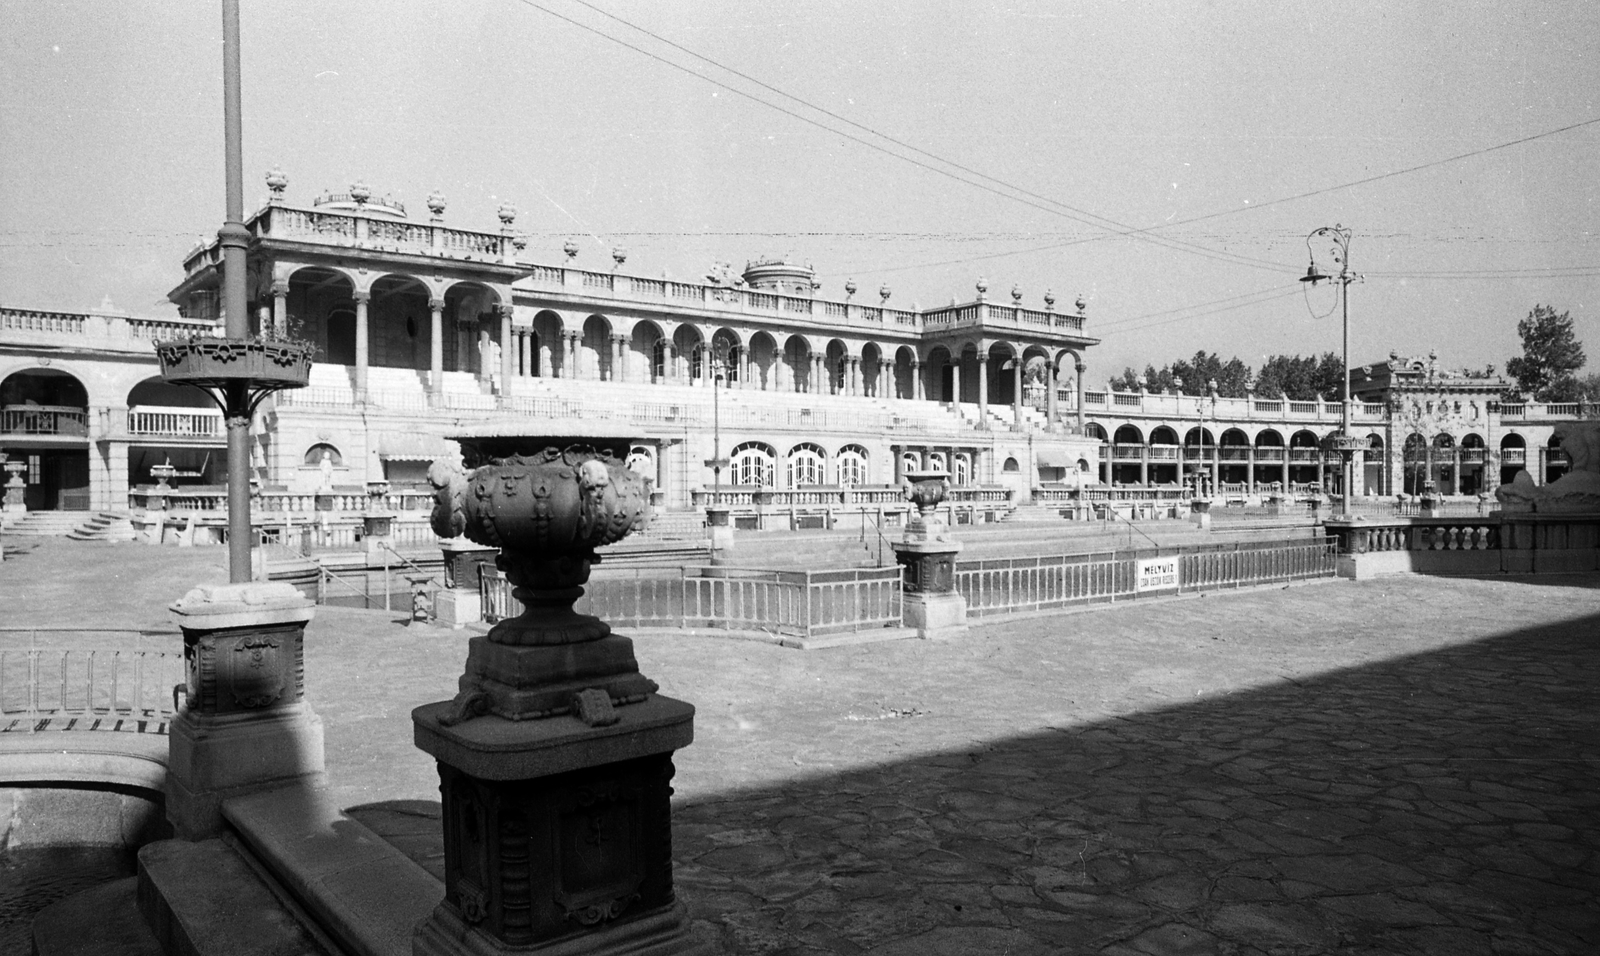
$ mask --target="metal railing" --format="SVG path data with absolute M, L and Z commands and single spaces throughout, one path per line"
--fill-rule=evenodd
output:
M 1046 557 L 993 559 L 959 562 L 955 570 L 956 590 L 966 599 L 968 616 L 976 618 L 1036 612 L 1085 604 L 1106 603 L 1153 595 L 1214 590 L 1335 576 L 1335 540 L 1323 537 L 1305 542 L 1157 548 Z M 1140 562 L 1171 557 L 1176 563 L 1176 581 L 1156 588 L 1141 585 Z
M 178 696 L 186 678 L 181 638 L 178 632 L 91 630 L 40 628 L 0 628 L 0 643 L 29 645 L 0 650 L 0 732 L 71 731 L 122 731 L 165 733 L 177 710 Z M 84 641 L 109 642 L 119 637 L 130 646 L 37 646 Z
M 666 571 L 640 569 L 629 575 L 616 575 L 590 581 L 575 608 L 598 616 L 615 626 L 700 628 L 754 631 L 801 638 L 895 626 L 901 622 L 901 570 L 896 567 L 813 571 L 784 571 L 708 568 L 688 568 Z M 522 612 L 503 574 L 484 568 L 479 579 L 485 619 L 493 623 Z

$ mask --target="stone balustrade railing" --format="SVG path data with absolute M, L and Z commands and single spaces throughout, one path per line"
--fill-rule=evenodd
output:
M 68 313 L 8 308 L 0 308 L 0 335 L 17 344 L 58 344 L 71 341 L 75 346 L 148 355 L 154 363 L 151 341 L 203 335 L 221 335 L 221 329 L 215 320 L 174 317 L 139 317 L 107 312 Z
M 1341 576 L 1360 578 L 1389 573 L 1531 573 L 1600 570 L 1600 514 L 1542 514 L 1502 511 L 1478 516 L 1402 517 L 1383 519 L 1327 520 L 1326 531 L 1338 541 Z

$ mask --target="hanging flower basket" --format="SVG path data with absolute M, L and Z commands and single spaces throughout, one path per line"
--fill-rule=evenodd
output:
M 243 381 L 257 387 L 276 389 L 304 387 L 308 382 L 314 347 L 308 343 L 286 339 L 193 337 L 189 339 L 158 342 L 155 346 L 164 381 L 169 383 L 219 387 Z

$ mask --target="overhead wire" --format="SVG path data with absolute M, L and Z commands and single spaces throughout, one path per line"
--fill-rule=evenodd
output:
M 1105 238 L 1126 236 L 1176 251 L 1182 251 L 1231 264 L 1280 272 L 1293 272 L 1279 263 L 1212 249 L 1169 237 L 1149 235 L 1151 228 L 1131 227 L 1028 191 L 913 147 L 907 147 L 949 166 L 970 173 L 962 175 L 886 148 L 879 144 L 827 124 L 723 82 L 585 23 L 555 11 L 535 0 L 516 1 L 734 94 L 845 139 L 939 175 L 1052 215 L 1057 215 L 1106 232 Z M 830 117 L 835 114 L 755 80 L 750 80 Z M 900 141 L 853 121 L 843 121 L 900 146 Z M 750 79 L 743 74 L 693 52 L 684 51 L 733 74 Z M 1004 190 L 969 177 L 977 176 L 1002 185 Z M 633 27 L 649 36 L 656 36 L 643 28 Z M 624 19 L 605 14 L 630 26 Z M 661 40 L 683 50 L 671 41 Z
M 1012 191 L 1014 195 L 913 159 L 757 97 L 639 47 L 609 33 L 556 12 L 532 0 L 518 0 L 524 4 L 747 99 L 890 156 L 991 193 L 1105 231 L 1106 235 L 1091 236 L 1042 246 L 920 264 L 868 270 L 869 275 L 962 264 L 1056 250 L 1080 244 L 1122 237 L 1151 241 L 1160 246 L 1234 264 L 1292 272 L 1280 264 L 1165 236 L 1152 236 L 1155 231 L 1268 207 L 1409 174 L 1599 124 L 1600 116 L 1512 140 L 1356 180 L 1239 207 L 1137 228 L 1021 187 L 936 154 L 806 100 L 629 21 L 584 0 L 571 1 L 691 57 L 802 106 L 901 148 Z M 1424 279 L 1436 275 L 1489 276 L 1483 272 L 1439 273 L 1420 271 L 1403 273 L 1370 273 Z M 1541 277 L 1557 277 L 1540 270 L 1529 270 Z M 1038 202 L 1047 203 L 1056 208 L 1042 208 Z M 1588 277 L 1588 271 L 1573 277 Z

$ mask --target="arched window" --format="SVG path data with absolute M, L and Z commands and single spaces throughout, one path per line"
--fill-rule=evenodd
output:
M 1020 473 L 1020 467 L 1016 457 L 1008 457 L 1005 461 L 1002 467 L 1003 472 L 1009 474 L 1016 473 Z
M 336 467 L 342 466 L 342 456 L 336 447 L 327 443 L 318 443 L 311 446 L 305 453 L 304 460 L 305 465 L 315 467 L 321 464 L 325 453 L 327 453 L 332 465 Z
M 664 339 L 657 339 L 651 347 L 651 371 L 652 381 L 656 383 L 663 382 L 667 378 L 668 344 Z
M 959 452 L 955 456 L 955 466 L 953 470 L 952 481 L 954 486 L 965 486 L 971 483 L 972 474 L 971 459 L 969 453 Z
M 771 447 L 761 442 L 746 442 L 735 447 L 731 455 L 731 475 L 735 484 L 759 486 L 769 488 L 774 487 L 775 461 L 775 454 Z
M 630 448 L 625 467 L 653 483 L 657 474 L 654 451 L 651 447 L 642 445 L 635 445 Z
M 804 486 L 825 484 L 825 475 L 826 455 L 821 447 L 810 443 L 803 443 L 794 447 L 788 454 L 786 461 L 787 487 L 792 489 Z
M 901 454 L 901 464 L 902 474 L 919 471 L 922 469 L 921 455 L 908 451 Z
M 948 463 L 944 452 L 931 452 L 928 456 L 928 466 L 931 470 L 940 471 L 948 471 Z
M 868 479 L 868 471 L 867 467 L 868 457 L 866 450 L 859 445 L 851 444 L 842 447 L 835 459 L 836 483 L 841 486 L 849 487 L 866 483 Z

